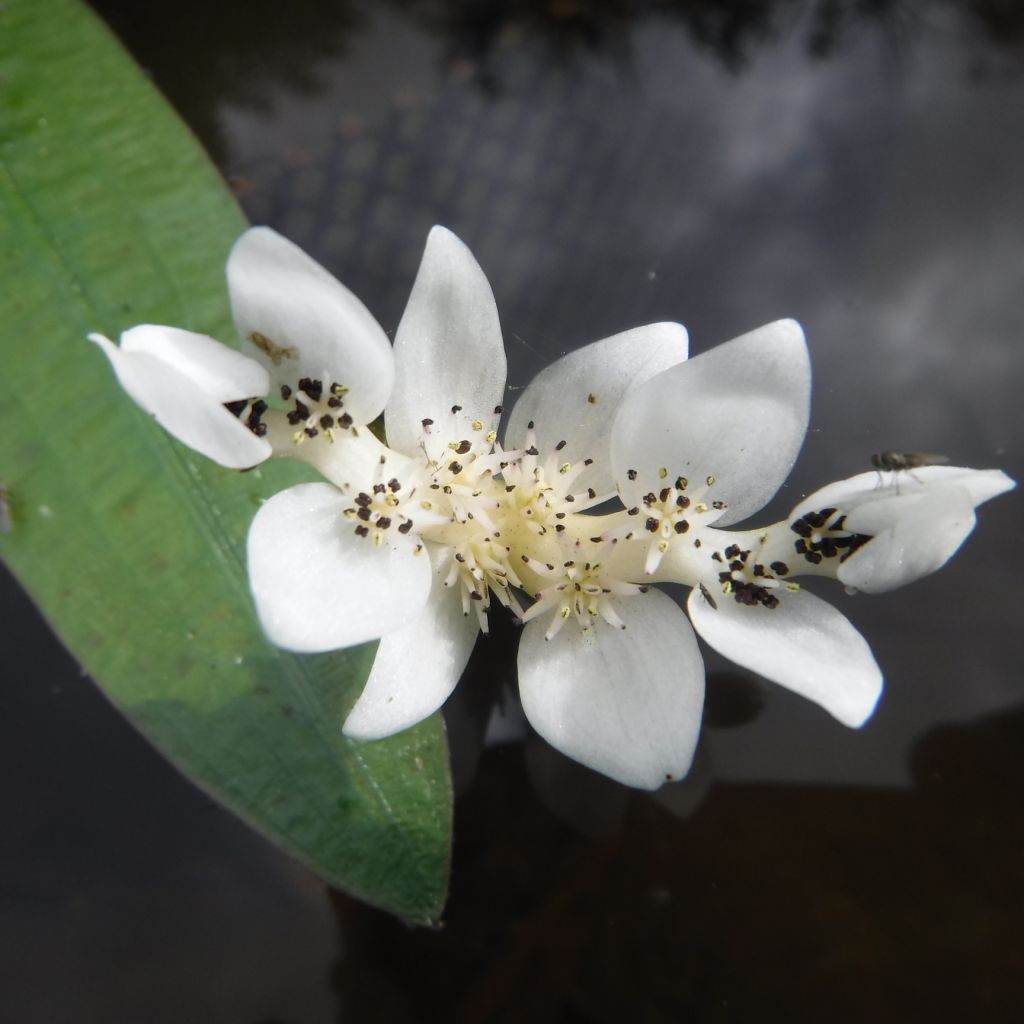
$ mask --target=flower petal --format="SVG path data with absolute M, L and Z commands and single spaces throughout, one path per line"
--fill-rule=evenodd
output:
M 571 621 L 549 642 L 544 639 L 547 623 L 539 620 L 528 622 L 521 637 L 518 658 L 520 692 L 525 713 L 536 731 L 561 752 L 589 767 L 632 787 L 655 789 L 666 781 L 683 777 L 690 767 L 699 734 L 704 692 L 704 667 L 693 632 L 678 606 L 664 593 L 654 591 L 612 603 L 627 629 L 615 629 L 600 621 L 584 633 Z
M 874 535 L 871 540 L 858 549 L 838 570 L 838 579 L 848 586 L 869 593 L 881 593 L 912 582 L 941 568 L 958 549 L 974 528 L 976 521 L 972 497 L 965 487 L 947 486 L 911 497 L 893 497 L 860 506 L 846 517 L 846 527 L 854 532 Z
M 809 412 L 810 366 L 802 330 L 795 321 L 783 320 L 765 326 L 671 368 L 626 395 L 613 426 L 611 451 L 614 474 L 626 505 L 637 505 L 645 493 L 678 476 L 701 482 L 713 478 L 704 501 L 724 500 L 728 507 L 717 520 L 719 527 L 737 522 L 760 509 L 779 488 L 793 464 L 806 431 Z M 628 479 L 628 470 L 636 470 L 636 480 Z
M 343 730 L 346 735 L 359 740 L 379 739 L 402 731 L 420 722 L 442 706 L 455 687 L 470 657 L 479 629 L 476 617 L 463 614 L 460 589 L 444 587 L 451 556 L 449 550 L 429 545 L 433 576 L 430 595 L 420 615 L 409 625 L 382 637 L 370 676 L 362 693 L 345 722 Z
M 422 419 L 433 419 L 442 444 L 453 437 L 445 428 L 453 406 L 460 406 L 467 417 L 488 420 L 504 396 L 506 362 L 496 305 L 489 283 L 469 249 L 449 230 L 436 226 L 430 231 L 422 261 L 395 339 L 395 387 L 386 409 L 386 432 L 390 446 L 409 454 L 416 452 L 422 438 Z
M 1000 470 L 977 470 L 963 467 L 943 466 L 931 466 L 902 471 L 869 471 L 828 485 L 811 494 L 798 504 L 789 517 L 793 520 L 809 512 L 831 507 L 850 512 L 865 505 L 874 503 L 886 498 L 911 498 L 925 493 L 935 488 L 955 485 L 968 490 L 975 507 L 1016 487 L 1016 482 Z
M 718 597 L 714 608 L 697 588 L 692 589 L 687 608 L 697 633 L 713 648 L 731 660 L 819 704 L 843 724 L 859 728 L 873 712 L 882 690 L 882 676 L 866 641 L 840 611 L 805 590 L 795 593 L 777 591 L 781 601 L 776 608 L 742 605 L 725 595 Z
M 575 482 L 576 493 L 592 488 L 599 494 L 613 494 L 615 489 L 611 470 L 610 439 L 615 413 L 625 393 L 687 358 L 688 340 L 686 329 L 676 323 L 657 323 L 626 331 L 570 352 L 540 372 L 517 400 L 506 429 L 506 448 L 523 447 L 529 421 L 534 421 L 538 449 L 545 454 L 561 441 L 567 442 L 560 456 L 573 463 L 592 457 L 594 463 L 582 472 Z
M 431 571 L 426 551 L 415 555 L 416 539 L 392 532 L 378 547 L 371 538 L 357 536 L 351 523 L 342 516 L 350 501 L 339 491 L 326 483 L 301 484 L 276 494 L 262 506 L 253 520 L 248 537 L 248 560 L 250 584 L 261 622 L 269 638 L 280 647 L 299 652 L 325 651 L 345 647 L 379 637 L 411 624 L 420 613 L 430 591 Z
M 260 363 L 208 336 L 173 327 L 153 325 L 140 325 L 123 332 L 120 338 L 121 352 L 143 353 L 153 356 L 191 380 L 197 387 L 219 403 L 224 403 L 265 396 L 270 389 L 269 374 Z
M 380 414 L 390 393 L 394 377 L 393 353 L 386 334 L 360 300 L 303 251 L 267 227 L 256 227 L 245 232 L 235 244 L 228 259 L 227 274 L 233 314 L 246 351 L 265 364 L 274 380 L 293 386 L 303 377 L 322 380 L 324 376 L 350 389 L 345 399 L 345 410 L 360 424 L 369 423 Z
M 88 338 L 99 346 L 109 360 L 122 387 L 143 410 L 153 416 L 166 431 L 187 446 L 227 468 L 244 469 L 259 464 L 271 455 L 271 445 L 256 436 L 223 406 L 223 402 L 243 399 L 266 393 L 267 381 L 262 368 L 208 337 L 174 329 L 146 325 L 129 331 L 122 337 L 131 341 L 122 349 L 100 334 L 90 334 Z

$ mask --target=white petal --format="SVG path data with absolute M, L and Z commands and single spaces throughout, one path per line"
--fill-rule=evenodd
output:
M 657 323 L 629 330 L 570 352 L 540 372 L 517 400 L 506 431 L 506 448 L 523 447 L 529 421 L 534 421 L 538 449 L 544 455 L 560 441 L 567 441 L 561 457 L 572 463 L 593 458 L 595 463 L 582 472 L 573 484 L 576 493 L 592 488 L 599 494 L 614 493 L 609 444 L 614 416 L 625 393 L 687 358 L 688 340 L 685 328 L 675 323 Z
M 669 369 L 627 394 L 612 429 L 612 467 L 627 506 L 638 504 L 645 493 L 681 476 L 700 483 L 713 476 L 705 501 L 722 500 L 729 505 L 717 521 L 718 526 L 735 523 L 760 509 L 780 487 L 794 462 L 806 431 L 809 412 L 810 367 L 802 330 L 794 320 L 784 320 L 769 324 Z M 636 480 L 628 480 L 628 470 L 636 470 Z
M 220 403 L 265 396 L 270 389 L 269 374 L 260 363 L 208 336 L 172 327 L 153 325 L 139 325 L 124 332 L 120 338 L 121 352 L 143 353 L 153 356 L 191 380 L 198 388 Z
M 431 570 L 427 553 L 413 554 L 416 540 L 389 529 L 381 546 L 355 534 L 353 524 L 341 514 L 351 503 L 333 486 L 315 483 L 296 486 L 275 495 L 260 508 L 252 523 L 248 538 L 248 558 L 250 585 L 262 625 L 272 642 L 284 648 L 301 652 L 327 651 L 374 639 L 411 624 L 421 612 L 430 590 Z
M 699 734 L 704 692 L 703 664 L 693 632 L 678 606 L 664 593 L 652 591 L 616 602 L 614 607 L 628 628 L 618 630 L 600 621 L 584 634 L 572 620 L 549 642 L 544 639 L 547 622 L 537 619 L 526 624 L 520 642 L 518 661 L 520 692 L 525 713 L 536 731 L 564 754 L 624 784 L 650 790 L 687 774 Z
M 431 593 L 420 615 L 409 625 L 382 637 L 367 684 L 345 722 L 343 732 L 354 739 L 371 740 L 389 736 L 413 726 L 440 708 L 455 687 L 470 657 L 479 629 L 475 615 L 467 616 L 463 613 L 460 588 L 443 586 L 450 564 L 450 552 L 431 544 L 430 549 L 433 577 Z
M 261 379 L 262 368 L 240 367 L 235 361 L 245 358 L 210 338 L 173 329 L 146 326 L 126 333 L 137 343 L 146 341 L 134 350 L 119 348 L 102 335 L 92 334 L 88 338 L 98 345 L 110 361 L 121 385 L 134 401 L 174 437 L 201 454 L 228 468 L 243 469 L 259 464 L 271 455 L 271 447 L 266 440 L 257 437 L 223 406 L 223 402 L 252 397 L 266 392 L 265 374 Z M 161 337 L 169 344 L 162 346 L 154 343 Z M 253 390 L 252 385 L 261 383 L 263 388 Z M 181 346 L 183 336 L 189 340 Z
M 936 466 L 903 471 L 869 471 L 828 485 L 811 494 L 797 505 L 789 518 L 795 519 L 809 512 L 831 507 L 848 511 L 888 498 L 912 498 L 927 493 L 935 488 L 955 485 L 963 488 L 970 494 L 973 505 L 977 506 L 1016 487 L 1016 483 L 1001 470 L 976 470 L 962 467 Z
M 320 380 L 325 376 L 350 389 L 345 399 L 345 410 L 360 424 L 369 423 L 379 415 L 391 391 L 394 377 L 393 353 L 386 334 L 360 300 L 303 251 L 267 227 L 248 229 L 236 242 L 228 259 L 227 272 L 233 314 L 245 350 L 265 364 L 273 379 L 293 386 L 302 376 Z
M 805 590 L 795 593 L 778 591 L 780 603 L 775 609 L 742 605 L 727 595 L 716 596 L 717 608 L 712 607 L 695 587 L 688 600 L 688 612 L 698 633 L 712 647 L 731 660 L 819 704 L 843 724 L 859 728 L 872 713 L 881 693 L 882 676 L 866 641 L 840 611 Z
M 390 446 L 411 455 L 418 449 L 422 433 L 422 419 L 433 419 L 436 433 L 442 434 L 453 406 L 461 406 L 467 416 L 487 420 L 502 400 L 505 386 L 506 362 L 496 306 L 488 281 L 468 248 L 450 231 L 436 226 L 430 232 L 419 271 L 395 338 L 395 386 L 386 410 L 386 432 Z
M 964 487 L 948 486 L 910 497 L 895 497 L 861 505 L 847 516 L 845 526 L 854 532 L 870 534 L 874 537 L 839 566 L 838 577 L 845 585 L 870 593 L 880 593 L 909 583 L 941 568 L 957 550 L 974 528 L 976 521 L 972 496 Z

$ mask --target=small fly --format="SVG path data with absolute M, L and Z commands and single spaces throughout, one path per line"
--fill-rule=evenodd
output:
M 706 602 L 710 605 L 712 609 L 717 610 L 717 604 L 710 592 L 703 582 L 699 582 L 699 589 Z
M 944 465 L 949 462 L 948 457 L 943 455 L 914 452 L 892 451 L 885 451 L 871 455 L 871 463 L 877 470 L 894 472 L 901 471 L 907 471 L 928 466 Z

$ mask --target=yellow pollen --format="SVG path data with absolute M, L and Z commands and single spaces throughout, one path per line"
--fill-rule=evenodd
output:
M 668 471 L 667 467 L 661 466 L 658 471 L 660 479 L 666 479 L 668 476 Z
M 488 444 L 494 444 L 497 438 L 497 432 L 494 430 L 490 430 L 485 437 Z
M 419 506 L 425 510 L 431 510 L 433 506 L 431 502 L 427 500 L 422 500 Z
M 701 502 L 694 506 L 696 512 L 701 514 L 708 512 L 709 508 L 705 503 Z
M 568 473 L 571 468 L 571 464 L 567 462 L 559 466 L 559 473 L 564 475 Z
M 711 486 L 714 485 L 716 479 L 713 475 L 709 475 L 706 480 L 707 486 Z
M 380 531 L 376 531 L 373 535 L 372 539 L 373 545 L 380 547 L 384 540 L 384 534 Z

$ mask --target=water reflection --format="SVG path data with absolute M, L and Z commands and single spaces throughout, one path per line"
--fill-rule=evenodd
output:
M 690 785 L 653 799 L 580 772 L 528 738 L 514 716 L 514 634 L 499 620 L 448 714 L 458 791 L 453 897 L 442 932 L 414 932 L 338 895 L 336 924 L 327 919 L 317 883 L 182 783 L 85 684 L 25 605 L 33 634 L 6 604 L 3 664 L 30 662 L 4 682 L 3 755 L 7 769 L 3 943 L 24 966 L 0 995 L 0 1015 L 20 1021 L 179 1020 L 180 993 L 194 1021 L 424 1020 L 556 1020 L 677 1019 L 1003 1019 L 1021 1000 L 1011 906 L 1021 898 L 1021 636 L 1015 591 L 1022 551 L 1018 497 L 984 508 L 979 532 L 950 568 L 908 591 L 871 599 L 829 594 L 869 637 L 889 681 L 878 715 L 863 732 L 843 730 L 814 707 L 711 656 L 702 767 Z M 1024 9 L 1014 3 L 495 3 L 310 3 L 230 5 L 179 3 L 171 10 L 108 0 L 98 2 L 235 179 L 250 217 L 271 222 L 334 269 L 390 327 L 397 323 L 429 224 L 443 221 L 465 236 L 495 285 L 518 387 L 563 350 L 643 321 L 682 319 L 698 351 L 777 315 L 797 315 L 808 329 L 816 374 L 814 434 L 778 509 L 827 480 L 867 468 L 870 451 L 914 447 L 1022 475 L 1020 252 Z M 889 37 L 910 42 L 896 65 Z

